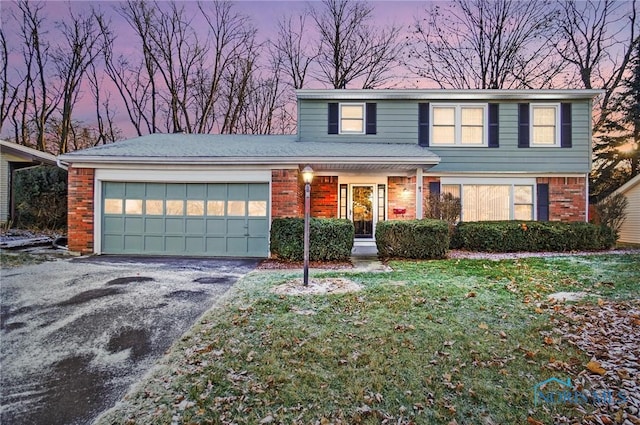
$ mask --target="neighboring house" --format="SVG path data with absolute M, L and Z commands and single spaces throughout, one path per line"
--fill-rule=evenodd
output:
M 594 90 L 299 90 L 298 95 L 298 134 L 289 136 L 155 134 L 62 155 L 59 160 L 69 165 L 69 249 L 85 253 L 268 256 L 270 220 L 278 217 L 301 216 L 303 209 L 300 170 L 309 164 L 315 172 L 311 195 L 311 216 L 353 219 L 356 229 L 356 245 L 373 245 L 376 225 L 383 220 L 422 218 L 426 196 L 448 192 L 462 198 L 462 220 L 526 220 L 587 221 L 588 174 L 591 166 L 591 100 L 601 92 Z
M 640 175 L 638 175 L 616 190 L 611 196 L 619 193 L 624 195 L 628 202 L 626 213 L 626 217 L 619 231 L 619 235 L 618 242 L 636 244 L 640 244 Z
M 15 171 L 26 167 L 30 167 L 40 165 L 56 165 L 56 156 L 11 142 L 0 140 L 0 223 L 5 223 L 10 221 L 14 218 L 15 205 L 13 201 L 12 181 Z

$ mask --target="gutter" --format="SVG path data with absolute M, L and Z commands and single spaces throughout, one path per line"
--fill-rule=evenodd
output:
M 115 156 L 105 157 L 98 156 L 58 157 L 58 166 L 65 167 L 74 162 L 82 163 L 113 164 L 133 163 L 142 164 L 175 164 L 188 165 L 192 164 L 231 165 L 285 165 L 303 163 L 330 164 L 360 164 L 364 163 L 375 164 L 414 164 L 419 163 L 431 165 L 436 165 L 440 163 L 440 157 L 434 155 L 425 158 L 407 157 L 354 157 L 348 158 L 344 157 L 332 159 L 313 157 L 269 158 L 261 157 L 250 158 L 240 157 L 229 157 L 219 158 L 213 157 L 175 158 L 161 157 L 157 158 L 149 157 L 131 157 Z
M 515 90 L 493 89 L 488 90 L 476 89 L 465 90 L 455 89 L 424 89 L 368 90 L 364 89 L 356 90 L 301 89 L 296 91 L 297 99 L 324 100 L 437 100 L 443 101 L 456 100 L 556 100 L 589 100 L 603 94 L 605 90 L 589 89 L 581 89 L 577 90 L 567 89 L 545 90 Z
M 63 163 L 63 162 L 60 157 L 57 157 L 56 160 L 56 165 L 60 168 L 66 171 L 68 171 L 68 163 Z

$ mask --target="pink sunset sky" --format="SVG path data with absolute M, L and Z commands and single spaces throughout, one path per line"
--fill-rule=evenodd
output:
M 71 1 L 45 0 L 42 15 L 46 24 L 48 40 L 54 45 L 59 34 L 55 29 L 55 22 L 64 20 L 68 13 L 69 8 L 75 12 L 87 12 L 93 7 L 99 8 L 109 17 L 116 36 L 115 48 L 118 53 L 137 55 L 140 50 L 137 38 L 133 31 L 125 21 L 115 10 L 120 2 L 114 1 Z M 289 1 L 255 0 L 249 1 L 233 0 L 235 10 L 250 17 L 258 32 L 258 40 L 265 41 L 275 36 L 278 20 L 288 15 L 297 15 L 310 5 L 319 1 Z M 395 25 L 401 28 L 400 41 L 404 40 L 417 16 L 424 15 L 424 10 L 432 2 L 424 1 L 368 1 L 374 8 L 374 22 L 380 26 Z M 13 17 L 17 10 L 15 2 L 2 0 L 0 4 L 0 15 L 10 53 L 9 60 L 9 68 L 13 75 L 19 74 L 24 66 L 24 61 L 20 53 L 20 42 L 17 29 L 18 21 Z M 88 88 L 84 88 L 81 93 L 74 114 L 74 119 L 82 121 L 86 125 L 91 126 L 95 125 L 94 105 Z M 125 136 L 132 136 L 130 125 L 125 114 L 124 107 L 117 106 L 117 124 L 123 131 Z M 394 78 L 398 87 L 415 87 L 418 83 L 416 78 L 405 80 L 407 71 L 403 69 Z M 188 11 L 191 6 L 196 12 L 196 1 L 177 1 L 186 6 Z M 322 88 L 319 84 L 312 81 L 309 87 Z M 4 127 L 2 136 L 7 136 L 8 126 Z M 117 100 L 117 93 L 113 91 L 112 99 Z M 448 3 L 442 0 L 442 4 Z

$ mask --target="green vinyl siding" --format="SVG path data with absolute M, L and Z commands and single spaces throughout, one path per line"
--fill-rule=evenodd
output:
M 262 257 L 268 256 L 268 234 L 269 230 L 268 211 L 269 188 L 267 183 L 237 183 L 221 184 L 104 182 L 102 206 L 102 252 L 106 254 L 147 254 L 170 255 Z
M 477 147 L 436 147 L 432 146 L 425 148 L 441 157 L 440 164 L 430 169 L 429 172 L 531 172 L 554 173 L 589 173 L 591 163 L 591 155 L 590 102 L 586 100 L 572 101 L 572 148 L 542 147 L 518 148 L 518 103 L 525 101 L 490 101 L 499 104 L 499 148 Z M 327 134 L 328 100 L 318 100 L 300 99 L 298 106 L 298 133 L 301 141 L 358 143 L 365 142 L 418 144 L 418 100 L 377 100 L 377 135 L 351 135 Z M 429 99 L 432 106 L 441 103 L 489 103 L 489 101 L 475 100 L 468 102 L 439 99 Z M 555 101 L 546 101 L 542 103 L 561 103 L 562 98 Z

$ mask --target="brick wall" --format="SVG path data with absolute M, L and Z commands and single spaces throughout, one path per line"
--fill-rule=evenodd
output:
M 422 187 L 423 187 L 422 191 L 423 219 L 424 217 L 424 213 L 427 211 L 426 202 L 430 195 L 429 186 L 431 182 L 438 182 L 440 181 L 440 177 L 428 176 L 423 176 L 423 180 Z
M 298 170 L 272 170 L 272 197 L 271 201 L 272 209 L 272 218 L 293 217 L 302 217 L 303 213 L 304 197 L 300 174 Z
M 415 192 L 416 190 L 415 177 L 410 177 L 390 176 L 388 179 L 388 219 L 393 220 L 408 220 L 415 219 L 416 213 L 416 197 Z M 394 209 L 407 209 L 404 215 L 394 213 Z
M 549 184 L 549 221 L 563 221 L 567 222 L 576 221 L 586 221 L 586 179 L 578 177 L 552 177 L 550 178 L 537 178 L 537 183 L 541 184 L 545 183 Z
M 315 176 L 311 186 L 311 192 L 310 213 L 312 217 L 323 218 L 336 218 L 338 214 L 338 176 Z
M 68 170 L 68 247 L 70 251 L 85 254 L 90 254 L 94 252 L 94 173 L 95 169 L 77 168 L 70 167 Z

